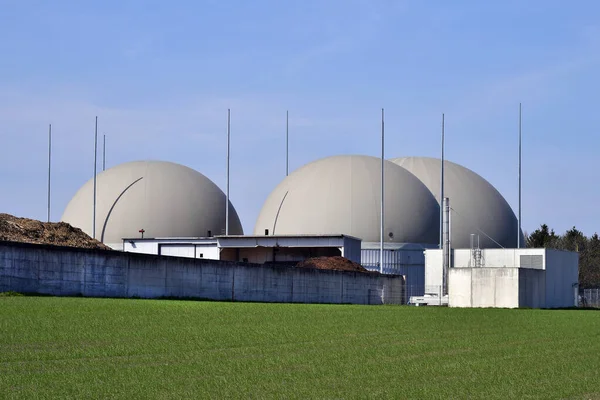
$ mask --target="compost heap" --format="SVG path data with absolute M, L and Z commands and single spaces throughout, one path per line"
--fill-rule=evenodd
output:
M 80 229 L 63 222 L 55 223 L 46 223 L 39 221 L 0 213 L 0 241 L 6 241 L 65 246 L 81 248 L 110 250 L 110 248 L 97 240 L 91 238 Z
M 359 264 L 348 259 L 340 256 L 335 256 L 331 257 L 320 257 L 310 258 L 306 260 L 302 261 L 295 266 L 298 268 L 309 268 L 329 270 L 349 271 L 366 273 L 370 271 L 367 270 Z

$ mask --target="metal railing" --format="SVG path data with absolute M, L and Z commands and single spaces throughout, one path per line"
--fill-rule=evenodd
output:
M 600 291 L 599 287 L 594 289 L 584 289 L 580 290 L 578 299 L 580 307 L 585 307 L 600 308 Z

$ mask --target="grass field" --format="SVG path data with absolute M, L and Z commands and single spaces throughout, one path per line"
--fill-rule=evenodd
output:
M 600 399 L 600 311 L 582 310 L 488 310 L 385 306 L 308 305 L 35 297 L 1 297 L 0 302 L 0 398 L 369 398 L 481 398 Z

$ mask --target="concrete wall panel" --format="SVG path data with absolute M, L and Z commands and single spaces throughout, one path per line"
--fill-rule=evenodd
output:
M 519 308 L 519 269 L 515 268 L 499 268 L 493 271 L 494 281 L 494 307 L 505 308 Z
M 545 283 L 546 271 L 543 271 L 535 269 L 529 269 L 521 268 L 519 271 L 519 306 L 522 307 L 541 308 L 546 306 Z
M 576 305 L 575 285 L 578 283 L 578 265 L 579 257 L 578 253 L 547 249 L 546 252 L 546 267 L 545 300 L 547 308 L 571 307 Z
M 188 258 L 166 257 L 151 255 L 0 242 L 0 290 L 51 294 L 56 295 L 80 295 L 92 297 L 133 297 L 148 298 L 171 297 L 191 297 L 216 300 L 317 303 L 400 304 L 404 302 L 404 278 L 400 276 L 303 269 L 273 265 L 268 266 Z

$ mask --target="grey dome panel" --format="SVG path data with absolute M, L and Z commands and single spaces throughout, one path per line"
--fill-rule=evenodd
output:
M 500 193 L 486 180 L 474 172 L 464 167 L 445 160 L 445 196 L 449 198 L 452 210 L 452 248 L 470 248 L 470 234 L 478 234 L 480 238 L 480 245 L 484 248 L 498 248 L 498 244 L 507 248 L 513 248 L 517 246 L 517 219 L 511 207 Z M 440 177 L 441 159 L 422 157 L 406 157 L 389 160 L 409 171 L 422 181 L 440 203 Z
M 209 229 L 215 236 L 225 231 L 225 194 L 209 179 L 197 171 L 175 163 L 156 161 L 138 161 L 118 165 L 99 174 L 97 180 L 96 237 L 106 243 L 120 243 L 123 237 L 140 237 L 139 229 L 145 229 L 144 237 L 191 237 L 206 236 Z M 61 220 L 80 228 L 91 236 L 93 215 L 93 178 L 78 191 L 66 207 Z M 238 215 L 230 202 L 229 206 L 230 220 L 230 234 L 243 234 L 242 227 Z
M 380 240 L 381 159 L 375 157 L 351 155 L 344 155 L 325 158 L 308 164 L 290 174 L 274 189 L 265 202 L 256 222 L 254 233 L 262 235 L 267 228 L 271 234 L 346 234 L 361 238 L 364 242 L 375 242 Z M 432 194 L 415 176 L 389 161 L 385 161 L 385 214 L 384 229 L 386 241 L 399 243 L 406 242 L 428 244 L 438 243 L 439 227 L 439 207 Z M 390 232 L 394 233 L 392 239 L 388 236 Z

